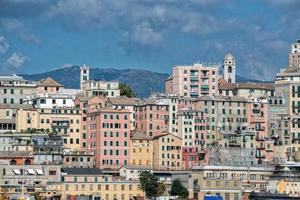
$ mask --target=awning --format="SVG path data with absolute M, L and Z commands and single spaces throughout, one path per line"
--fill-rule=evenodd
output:
M 29 175 L 34 175 L 35 174 L 33 169 L 27 169 Z
M 16 175 L 21 175 L 21 171 L 18 169 L 13 169 L 13 171 L 15 174 Z
M 44 175 L 43 170 L 42 169 L 38 169 L 36 170 L 38 175 Z

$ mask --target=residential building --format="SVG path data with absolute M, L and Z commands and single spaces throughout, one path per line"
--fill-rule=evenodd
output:
M 204 199 L 204 196 L 209 195 L 217 195 L 221 196 L 225 200 L 238 200 L 243 199 L 243 194 L 252 191 L 258 192 L 262 191 L 266 191 L 268 182 L 270 177 L 272 173 L 272 168 L 263 166 L 258 167 L 254 166 L 245 167 L 241 166 L 218 166 L 209 165 L 205 166 L 194 166 L 192 169 L 189 180 L 189 198 L 192 198 L 200 200 Z
M 177 66 L 173 68 L 172 74 L 172 78 L 167 81 L 168 85 L 168 89 L 167 94 L 169 94 L 172 90 L 172 94 L 176 96 L 189 97 L 199 97 L 204 95 L 208 95 L 217 94 L 218 90 L 218 65 L 212 65 L 207 66 L 204 64 L 195 64 L 191 66 Z M 172 83 L 172 89 L 170 89 L 170 83 Z
M 95 156 L 95 166 L 102 169 L 105 168 L 118 169 L 122 166 L 128 164 L 130 156 L 129 154 L 130 152 L 130 111 L 122 109 L 102 108 L 103 109 L 98 109 L 91 112 L 87 113 L 87 146 L 89 150 L 94 152 Z
M 60 93 L 60 92 L 64 87 L 64 86 L 56 81 L 50 77 L 41 80 L 36 83 L 37 88 L 36 93 L 39 94 L 56 94 Z
M 140 104 L 136 109 L 136 129 L 137 131 L 146 133 L 149 136 L 156 136 L 161 134 L 169 129 L 169 99 L 149 98 L 140 103 Z
M 60 192 L 63 199 L 74 198 L 79 197 L 92 199 L 95 200 L 110 200 L 114 199 L 127 200 L 132 200 L 138 197 L 144 197 L 144 192 L 140 188 L 138 180 L 128 180 L 118 179 L 110 175 L 103 174 L 101 170 L 97 168 L 63 168 L 62 171 L 63 176 L 62 183 L 58 181 L 48 185 L 51 189 Z
M 154 139 L 153 146 L 154 144 L 153 150 L 154 148 L 153 161 L 154 169 L 165 170 L 181 170 L 183 169 L 182 160 L 182 139 L 170 133 L 164 133 L 166 134 L 155 136 L 152 138 Z
M 30 82 L 30 81 L 23 79 L 23 77 L 14 74 L 10 76 L 0 76 L 0 103 L 7 104 L 22 104 L 24 99 L 25 99 L 33 93 L 36 89 L 36 84 Z
M 153 138 L 143 133 L 138 132 L 134 132 L 131 134 L 130 141 L 130 159 L 129 164 L 133 166 L 142 166 L 150 168 L 154 167 L 153 166 Z

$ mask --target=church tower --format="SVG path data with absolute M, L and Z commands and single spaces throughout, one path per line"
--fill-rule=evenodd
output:
M 83 83 L 89 80 L 89 68 L 85 63 L 84 65 L 80 67 L 80 89 L 83 90 Z
M 223 73 L 223 78 L 229 83 L 236 83 L 236 65 L 234 56 L 231 54 L 229 53 L 224 56 Z

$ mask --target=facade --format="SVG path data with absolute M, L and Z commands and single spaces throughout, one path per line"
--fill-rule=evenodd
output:
M 172 134 L 168 133 L 163 135 L 153 137 L 154 141 L 153 143 L 154 147 L 153 161 L 154 169 L 165 170 L 181 170 L 183 169 L 182 160 L 182 139 Z
M 258 167 L 224 166 L 212 166 L 208 165 L 206 166 L 197 166 L 193 167 L 189 180 L 189 198 L 199 199 L 204 199 L 204 196 L 209 195 L 216 195 L 221 196 L 225 200 L 238 200 L 243 199 L 243 194 L 252 191 L 258 192 L 266 190 L 270 175 L 272 174 L 272 168 L 264 167 Z
M 116 179 L 112 176 L 103 174 L 100 169 L 94 168 L 93 169 L 87 168 L 62 168 L 63 177 L 63 182 L 55 182 L 48 186 L 53 190 L 60 192 L 62 199 L 75 198 L 83 198 L 97 200 L 110 200 L 114 199 L 127 200 L 132 200 L 136 197 L 143 197 L 144 195 L 139 186 L 139 181 L 133 180 L 128 180 Z
M 57 94 L 61 92 L 61 91 L 64 87 L 63 85 L 57 82 L 50 77 L 41 80 L 36 83 L 37 87 L 36 93 L 39 94 Z
M 130 159 L 129 164 L 133 166 L 142 166 L 150 168 L 154 167 L 153 166 L 153 138 L 143 133 L 135 132 L 131 134 L 130 141 Z
M 140 104 L 136 109 L 136 129 L 137 131 L 146 133 L 147 135 L 152 137 L 153 136 L 161 135 L 161 134 L 169 129 L 169 100 L 165 99 L 149 98 Z
M 14 74 L 15 75 L 7 76 L 0 76 L 0 103 L 7 104 L 23 104 L 24 99 L 25 99 L 33 93 L 36 89 L 36 84 L 30 82 L 24 79 L 20 76 L 18 76 Z
M 173 68 L 172 75 L 172 89 L 173 95 L 177 96 L 188 97 L 199 97 L 204 95 L 208 95 L 217 94 L 218 90 L 218 66 L 216 65 L 210 66 L 206 66 L 202 64 L 195 64 L 192 66 L 177 66 Z
M 84 96 L 89 97 L 96 96 L 115 97 L 119 97 L 120 95 L 119 83 L 117 82 L 98 81 L 94 80 L 89 80 L 82 83 L 82 89 Z
M 130 142 L 130 112 L 127 110 L 123 110 L 107 108 L 103 108 L 93 112 L 87 113 L 87 146 L 89 150 L 94 152 L 95 156 L 95 163 L 96 167 L 101 168 L 106 168 L 117 169 L 121 167 L 128 164 L 130 156 L 129 154 Z

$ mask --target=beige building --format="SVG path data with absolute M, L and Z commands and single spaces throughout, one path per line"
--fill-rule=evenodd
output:
M 94 168 L 90 169 L 82 168 L 63 168 L 62 171 L 63 178 L 61 182 L 52 183 L 49 187 L 51 190 L 60 192 L 63 199 L 80 197 L 85 198 L 90 198 L 94 200 L 111 200 L 115 199 L 126 200 L 131 200 L 135 197 L 143 197 L 144 195 L 139 186 L 139 181 L 135 180 L 127 180 L 117 179 L 110 175 L 103 174 L 100 169 Z
M 130 150 L 130 159 L 129 164 L 132 165 L 148 167 L 152 168 L 153 166 L 153 141 L 152 137 L 148 136 L 147 135 L 143 133 L 136 132 L 131 135 L 130 142 L 131 147 Z
M 239 200 L 243 198 L 243 194 L 253 191 L 257 192 L 261 191 L 265 191 L 269 180 L 269 178 L 272 173 L 272 168 L 260 167 L 225 166 L 214 166 L 209 165 L 205 166 L 197 166 L 193 167 L 189 180 L 189 198 L 193 198 L 199 200 L 203 200 L 205 195 L 218 195 L 222 196 L 224 200 Z
M 7 76 L 0 76 L 0 103 L 7 104 L 22 104 L 24 100 L 25 99 L 33 93 L 36 89 L 36 84 L 30 82 L 30 81 L 23 79 L 23 77 L 15 75 Z
M 157 136 L 154 137 L 153 150 L 154 148 L 153 161 L 154 169 L 165 170 L 181 170 L 183 169 L 182 158 L 182 139 L 172 134 L 168 133 L 165 134 Z
M 62 135 L 63 136 L 64 144 L 65 148 L 70 148 L 68 149 L 75 150 L 80 149 L 81 145 L 80 143 L 81 133 L 81 116 L 80 109 L 75 107 L 71 108 L 66 108 L 60 107 L 62 108 L 44 109 L 38 109 L 39 115 L 39 125 L 38 129 L 46 130 L 56 132 Z

